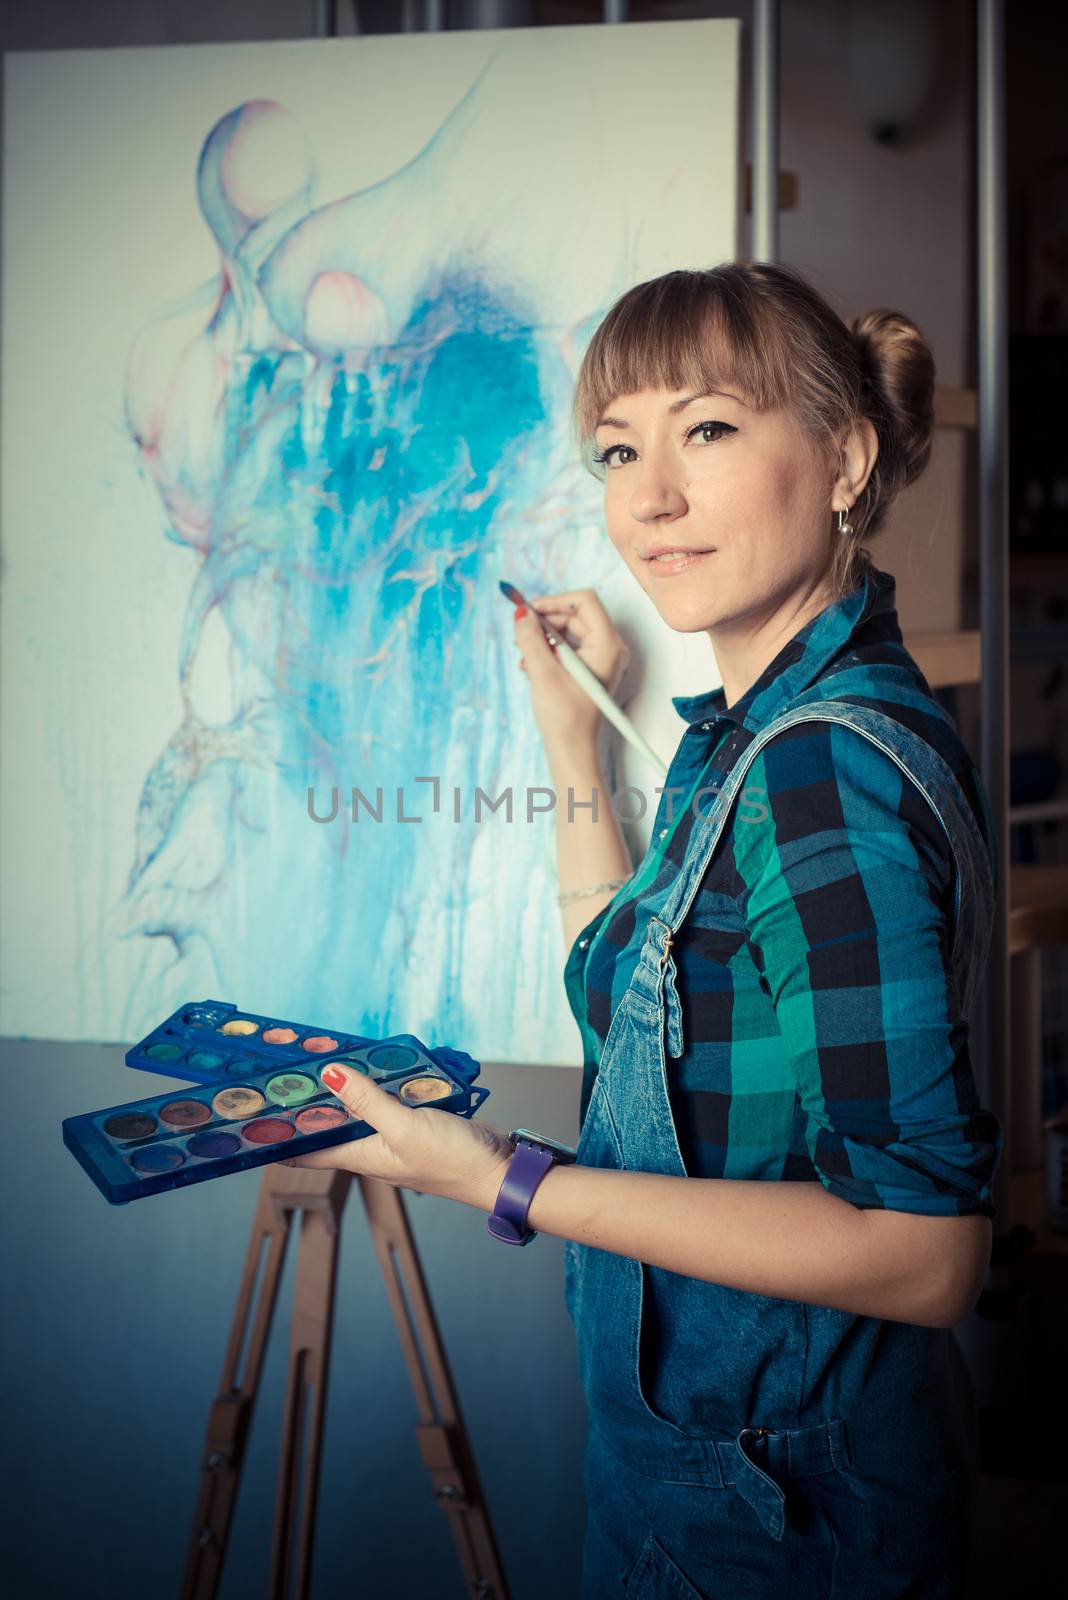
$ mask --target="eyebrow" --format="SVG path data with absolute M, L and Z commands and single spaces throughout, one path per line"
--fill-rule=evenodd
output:
M 710 390 L 696 393 L 674 403 L 668 407 L 668 412 L 673 415 L 679 413 L 696 400 L 716 396 L 724 397 L 732 400 L 741 405 L 747 404 L 730 391 Z M 595 425 L 595 429 L 603 426 L 607 426 L 625 429 L 630 427 L 630 423 L 615 417 L 606 415 L 601 417 Z

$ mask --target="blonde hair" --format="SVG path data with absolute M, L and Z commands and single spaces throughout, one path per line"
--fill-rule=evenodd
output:
M 836 598 L 857 587 L 871 558 L 860 542 L 879 531 L 897 494 L 919 476 L 929 461 L 933 428 L 934 359 L 919 328 L 902 313 L 881 308 L 855 319 L 850 328 L 797 270 L 780 265 L 739 261 L 704 270 L 676 270 L 634 286 L 618 299 L 597 328 L 584 355 L 573 395 L 572 419 L 576 440 L 591 471 L 604 475 L 592 465 L 593 430 L 607 405 L 619 396 L 650 388 L 703 392 L 728 385 L 738 388 L 755 409 L 783 408 L 791 413 L 829 469 L 837 461 L 841 443 L 860 419 L 870 419 L 878 440 L 878 456 L 865 488 L 847 515 L 852 534 L 829 531 L 828 577 Z

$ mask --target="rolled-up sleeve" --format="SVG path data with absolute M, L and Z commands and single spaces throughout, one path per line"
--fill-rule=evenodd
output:
M 946 907 L 952 904 L 952 859 L 947 838 L 927 802 L 891 759 L 851 729 L 810 723 L 770 741 L 753 764 L 748 782 L 767 794 L 759 821 L 735 823 L 734 837 L 748 940 L 796 1074 L 810 1158 L 825 1188 L 856 1206 L 935 1215 L 995 1214 L 990 1187 L 1001 1149 L 1001 1125 L 979 1102 L 970 1057 L 967 1021 L 955 1011 Z

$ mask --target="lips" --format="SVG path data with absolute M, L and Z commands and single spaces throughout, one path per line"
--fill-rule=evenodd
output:
M 708 558 L 715 550 L 691 550 L 675 551 L 667 550 L 659 557 L 651 554 L 644 557 L 651 579 L 656 582 L 691 572 L 699 562 Z
M 661 556 L 670 556 L 678 558 L 713 553 L 714 547 L 698 548 L 658 546 L 641 553 L 641 559 L 651 561 Z

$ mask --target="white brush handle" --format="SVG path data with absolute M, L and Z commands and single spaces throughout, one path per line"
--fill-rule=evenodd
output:
M 569 674 L 585 691 L 608 719 L 637 751 L 642 755 L 662 774 L 667 774 L 667 765 L 647 743 L 632 722 L 611 697 L 597 677 L 566 642 L 557 636 L 556 653 L 559 662 Z

